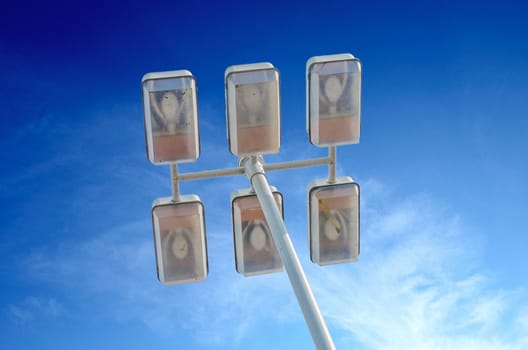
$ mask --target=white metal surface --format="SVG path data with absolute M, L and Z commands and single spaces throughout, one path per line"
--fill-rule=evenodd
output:
M 222 177 L 227 176 L 240 175 L 244 174 L 245 170 L 243 166 L 234 168 L 218 169 L 196 172 L 182 173 L 178 173 L 175 178 L 178 181 L 186 181 Z M 316 166 L 330 165 L 333 162 L 332 159 L 327 157 L 328 158 L 317 158 L 302 160 L 281 162 L 263 165 L 265 171 L 272 171 L 292 169 Z M 329 167 L 329 172 L 332 171 Z
M 331 145 L 328 149 L 329 153 L 328 159 L 330 160 L 328 170 L 329 170 L 328 181 L 330 183 L 332 183 L 336 181 L 336 147 Z
M 172 164 L 170 165 L 171 179 L 172 197 L 172 201 L 177 202 L 180 198 L 180 191 L 178 179 L 178 171 L 177 164 Z
M 245 160 L 244 165 L 246 171 L 246 175 L 250 180 L 260 202 L 271 231 L 274 240 L 293 288 L 314 342 L 318 350 L 323 350 L 335 349 L 335 346 L 318 306 L 312 291 L 296 253 L 289 236 L 280 212 L 277 207 L 265 175 L 263 166 L 257 157 L 250 157 Z
M 143 83 L 148 80 L 161 79 L 173 78 L 182 77 L 192 76 L 191 72 L 187 70 L 173 70 L 175 71 L 154 72 L 145 74 L 142 79 L 142 83 Z

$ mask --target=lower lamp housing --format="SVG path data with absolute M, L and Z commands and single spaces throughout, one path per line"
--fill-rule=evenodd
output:
M 157 271 L 158 279 L 165 285 L 188 283 L 204 280 L 208 273 L 207 250 L 205 232 L 204 207 L 198 196 L 194 195 L 180 196 L 180 201 L 175 202 L 169 197 L 156 199 L 153 203 L 152 210 L 152 217 Z
M 327 265 L 348 262 L 357 262 L 360 251 L 360 223 L 359 206 L 360 192 L 359 185 L 348 177 L 339 177 L 336 182 L 330 183 L 326 180 L 315 180 L 309 185 L 308 192 L 309 242 L 311 261 L 320 265 Z
M 281 271 L 283 270 L 283 264 L 275 244 L 261 206 L 255 193 L 251 189 L 234 191 L 231 196 L 234 240 L 235 262 L 237 271 L 245 276 L 250 276 Z M 283 215 L 282 194 L 272 187 L 273 196 L 282 214 Z

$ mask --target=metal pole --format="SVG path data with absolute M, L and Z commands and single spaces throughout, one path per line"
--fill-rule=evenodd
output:
M 170 164 L 171 183 L 172 185 L 172 201 L 176 202 L 178 201 L 180 196 L 180 192 L 178 178 L 178 173 L 177 164 Z
M 316 347 L 319 350 L 335 350 L 335 346 L 321 313 L 293 246 L 289 236 L 280 212 L 273 197 L 265 175 L 263 165 L 258 157 L 252 156 L 242 161 L 246 174 L 250 181 L 257 195 L 272 235 L 293 288 Z
M 312 159 L 302 160 L 282 162 L 279 163 L 265 164 L 263 166 L 266 171 L 271 171 L 291 169 L 307 167 L 319 166 L 331 163 L 329 158 L 314 158 Z
M 244 174 L 245 169 L 242 166 L 237 168 L 217 169 L 197 172 L 193 172 L 176 174 L 175 180 L 180 181 L 184 181 L 205 179 L 216 178 L 226 176 L 240 175 Z M 327 157 L 325 158 L 317 158 L 302 160 L 282 162 L 262 165 L 266 171 L 273 171 L 299 168 L 326 165 L 330 165 L 333 160 Z
M 241 175 L 244 173 L 244 169 L 239 167 L 239 168 L 218 169 L 187 173 L 181 174 L 177 176 L 178 180 L 182 181 L 195 180 L 215 178 L 226 176 Z
M 329 174 L 328 177 L 328 182 L 331 183 L 335 183 L 336 181 L 336 146 L 330 146 L 328 149 L 328 157 L 330 161 L 328 165 Z

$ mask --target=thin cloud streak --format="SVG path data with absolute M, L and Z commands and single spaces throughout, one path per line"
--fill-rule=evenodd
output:
M 6 311 L 15 324 L 26 325 L 35 320 L 40 318 L 45 319 L 59 317 L 63 312 L 63 308 L 61 304 L 59 304 L 55 298 L 47 298 L 31 296 L 16 304 L 7 304 Z
M 394 202 L 383 190 L 384 186 L 376 181 L 365 181 L 362 195 L 368 199 L 362 210 L 362 253 L 359 264 L 319 267 L 308 263 L 306 248 L 298 247 L 299 254 L 320 304 L 339 345 L 345 348 L 357 343 L 366 349 L 407 348 L 434 349 L 456 348 L 473 349 L 522 349 L 528 346 L 527 332 L 528 308 L 523 290 L 508 290 L 500 288 L 487 272 L 480 269 L 482 256 L 477 234 L 457 216 L 441 209 L 424 194 Z M 140 320 L 152 331 L 169 337 L 184 332 L 206 346 L 230 344 L 235 346 L 263 325 L 271 323 L 300 325 L 304 323 L 285 274 L 274 274 L 244 279 L 234 271 L 231 228 L 209 227 L 208 246 L 211 271 L 205 282 L 169 288 L 162 287 L 155 278 L 154 259 L 150 220 L 143 220 L 111 228 L 94 238 L 78 243 L 72 242 L 33 252 L 26 260 L 23 269 L 29 272 L 31 278 L 78 292 L 79 298 L 96 299 L 103 305 L 111 299 L 113 308 L 100 307 L 99 313 L 118 320 Z M 226 213 L 213 211 L 209 220 Z
M 285 323 L 299 320 L 294 299 L 284 274 L 277 274 L 246 279 L 234 272 L 233 257 L 224 255 L 232 253 L 232 243 L 226 239 L 226 233 L 210 233 L 209 259 L 215 261 L 215 267 L 205 282 L 174 287 L 163 287 L 155 278 L 153 245 L 151 236 L 145 233 L 151 230 L 150 221 L 140 221 L 113 228 L 97 237 L 77 244 L 72 243 L 36 251 L 24 261 L 23 268 L 30 271 L 31 277 L 77 292 L 78 298 L 88 300 L 112 300 L 112 308 L 101 307 L 98 301 L 90 311 L 117 320 L 140 320 L 153 332 L 169 337 L 182 331 L 191 333 L 196 341 L 208 345 L 238 343 L 259 324 L 270 320 L 274 322 Z M 287 301 L 279 311 L 275 308 L 275 300 Z M 24 318 L 24 314 L 20 312 L 20 318 Z
M 526 307 L 526 298 L 523 290 L 505 290 L 496 285 L 487 272 L 479 270 L 479 247 L 473 244 L 469 228 L 464 226 L 458 217 L 437 209 L 429 199 L 422 195 L 408 199 L 377 212 L 376 216 L 366 216 L 367 223 L 362 240 L 368 242 L 358 265 L 353 267 L 337 266 L 321 270 L 314 282 L 321 306 L 332 325 L 338 328 L 345 334 L 350 334 L 366 349 L 409 348 L 432 349 L 525 349 L 528 345 L 527 328 L 520 320 L 526 319 L 526 311 L 518 310 L 519 305 Z

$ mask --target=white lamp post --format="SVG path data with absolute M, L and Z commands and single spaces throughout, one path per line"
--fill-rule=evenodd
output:
M 185 283 L 204 280 L 208 272 L 204 209 L 197 195 L 180 195 L 178 182 L 244 174 L 249 178 L 251 189 L 234 191 L 231 196 L 236 270 L 245 276 L 250 276 L 286 270 L 317 349 L 336 349 L 315 299 L 284 224 L 282 195 L 268 184 L 265 172 L 324 165 L 328 165 L 328 178 L 313 181 L 308 188 L 309 241 L 311 260 L 320 265 L 357 261 L 359 253 L 359 185 L 348 177 L 336 178 L 336 145 L 359 143 L 360 112 L 361 65 L 351 54 L 312 57 L 307 63 L 307 126 L 310 142 L 318 147 L 328 147 L 328 157 L 268 164 L 264 164 L 263 154 L 278 153 L 280 146 L 280 101 L 279 72 L 271 63 L 264 63 L 230 66 L 225 73 L 228 149 L 239 158 L 239 167 L 179 174 L 177 163 L 197 160 L 199 153 L 199 143 L 195 79 L 188 70 L 147 74 L 143 79 L 143 96 L 148 159 L 156 165 L 171 164 L 172 197 L 159 199 L 154 202 L 152 213 L 158 277 L 165 284 Z

